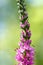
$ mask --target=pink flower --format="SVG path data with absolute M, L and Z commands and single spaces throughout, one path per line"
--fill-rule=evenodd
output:
M 19 5 L 18 5 L 20 8 L 20 16 L 21 14 L 20 26 L 22 29 L 21 37 L 20 38 L 19 47 L 16 52 L 16 60 L 18 61 L 18 65 L 33 65 L 34 63 L 34 48 L 31 47 L 31 44 L 32 40 L 30 40 L 31 34 L 31 32 L 29 28 L 30 28 L 30 25 L 27 18 L 28 18 L 28 16 L 26 12 L 24 4 L 24 0 L 20 0 L 18 1 Z
M 21 41 L 19 44 L 20 47 L 17 51 L 16 60 L 20 62 L 20 64 L 18 65 L 33 65 L 34 55 L 34 49 L 30 46 L 31 40 L 28 40 L 23 43 Z
M 21 28 L 25 28 L 27 25 L 29 30 L 30 25 L 27 20 L 23 23 L 21 22 L 20 21 L 20 26 Z

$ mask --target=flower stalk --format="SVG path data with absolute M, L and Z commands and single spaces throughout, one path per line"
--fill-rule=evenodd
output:
M 17 3 L 18 9 L 20 20 L 20 26 L 22 30 L 19 44 L 19 47 L 16 51 L 16 60 L 18 61 L 18 65 L 33 65 L 34 63 L 34 48 L 32 48 L 31 44 L 32 40 L 30 40 L 31 34 L 31 32 L 29 28 L 30 28 L 30 23 L 28 21 L 28 15 L 26 11 L 25 4 L 25 0 L 18 0 Z

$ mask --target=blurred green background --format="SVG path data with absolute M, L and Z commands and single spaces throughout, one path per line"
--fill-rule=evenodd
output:
M 20 32 L 21 34 L 20 22 L 18 18 L 19 14 L 18 16 L 18 11 L 17 4 L 16 0 L 0 0 L 0 65 L 15 65 L 16 64 L 15 55 L 17 53 L 13 50 L 18 47 L 18 43 L 20 40 Z M 26 2 L 26 7 L 28 14 L 29 18 L 28 19 L 30 23 L 31 27 L 30 28 L 32 32 L 32 37 L 31 35 L 32 43 L 33 47 L 34 45 L 35 51 L 35 64 L 33 65 L 43 65 L 43 0 L 28 0 L 24 1 Z

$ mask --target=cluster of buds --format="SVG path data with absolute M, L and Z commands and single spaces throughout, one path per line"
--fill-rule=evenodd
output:
M 31 34 L 31 32 L 29 28 L 30 28 L 30 25 L 28 21 L 28 16 L 26 12 L 25 5 L 25 4 L 24 0 L 18 0 L 17 3 L 20 15 L 21 19 L 20 20 L 20 27 L 22 28 L 21 39 L 20 37 L 19 47 L 16 51 L 16 60 L 18 61 L 18 65 L 33 65 L 34 63 L 34 49 L 31 45 L 32 40 L 30 40 Z

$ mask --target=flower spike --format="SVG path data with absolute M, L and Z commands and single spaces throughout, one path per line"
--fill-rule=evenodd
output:
M 30 28 L 30 23 L 28 21 L 28 15 L 26 11 L 25 4 L 25 0 L 19 0 L 17 1 L 18 11 L 20 15 L 20 26 L 22 30 L 21 36 L 19 44 L 19 47 L 16 51 L 16 60 L 18 61 L 18 65 L 33 65 L 34 63 L 34 48 L 32 48 L 31 44 L 32 40 L 30 40 L 31 34 L 31 32 L 29 28 Z

